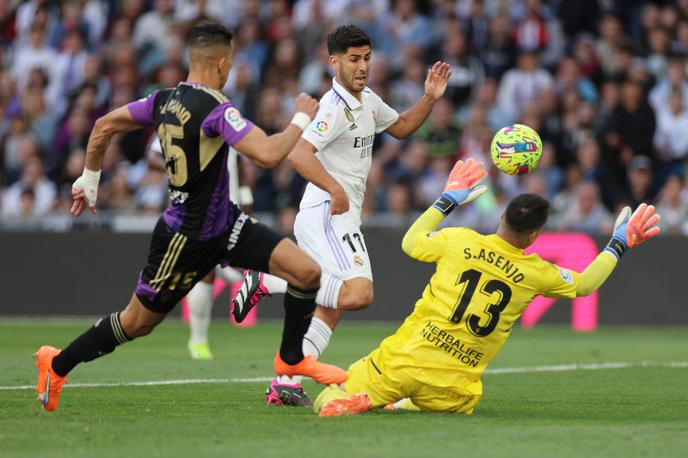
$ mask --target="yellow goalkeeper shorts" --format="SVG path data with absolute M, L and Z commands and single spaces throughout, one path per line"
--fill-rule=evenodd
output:
M 344 386 L 345 391 L 351 394 L 364 393 L 369 396 L 373 409 L 383 407 L 388 404 L 396 402 L 404 398 L 410 398 L 415 405 L 422 410 L 434 412 L 452 412 L 466 414 L 472 414 L 474 407 L 481 401 L 482 395 L 467 395 L 451 388 L 435 386 L 420 382 L 407 375 L 404 370 L 389 370 L 389 365 L 377 360 L 378 353 L 377 348 L 369 355 L 352 364 L 347 371 L 349 377 Z M 384 373 L 380 368 L 385 367 Z

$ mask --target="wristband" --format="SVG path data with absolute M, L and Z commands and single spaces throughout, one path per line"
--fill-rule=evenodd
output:
M 99 180 L 101 175 L 101 170 L 95 171 L 90 170 L 86 168 L 84 168 L 82 174 L 82 176 L 87 183 L 92 184 L 97 186 L 99 184 Z
M 433 207 L 439 210 L 445 217 L 449 215 L 457 205 L 454 202 L 446 196 L 442 195 L 442 196 L 438 197 L 433 204 Z
M 294 114 L 294 115 L 290 123 L 295 125 L 301 129 L 302 131 L 306 129 L 311 122 L 311 117 L 303 112 L 298 112 Z
M 249 186 L 241 186 L 238 190 L 238 200 L 241 205 L 252 205 L 254 201 L 253 202 L 253 197 L 251 189 Z
M 604 249 L 614 255 L 618 259 L 624 254 L 627 249 L 627 247 L 625 243 L 617 238 L 612 238 Z
M 615 256 L 617 260 L 624 254 L 627 249 L 627 247 L 625 243 L 619 239 L 614 237 L 609 242 L 605 248 L 605 250 L 609 252 Z

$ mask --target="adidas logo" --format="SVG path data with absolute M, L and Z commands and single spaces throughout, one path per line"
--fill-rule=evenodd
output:
M 351 131 L 357 129 L 358 126 L 354 123 L 349 127 L 349 131 Z

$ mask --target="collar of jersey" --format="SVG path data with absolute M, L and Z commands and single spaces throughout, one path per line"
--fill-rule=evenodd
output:
M 353 111 L 360 107 L 362 107 L 362 103 L 347 90 L 335 80 L 337 79 L 333 77 L 333 89 L 336 94 L 343 100 L 349 110 Z
M 491 234 L 487 237 L 489 237 L 498 244 L 502 246 L 505 250 L 524 255 L 526 254 L 525 251 L 509 243 L 500 237 L 496 234 Z

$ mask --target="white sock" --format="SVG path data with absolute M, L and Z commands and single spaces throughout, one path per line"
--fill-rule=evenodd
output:
M 213 292 L 213 285 L 201 281 L 196 284 L 187 296 L 189 306 L 190 314 L 191 343 L 195 344 L 208 342 L 208 331 L 210 323 L 213 300 L 212 296 Z
M 231 267 L 225 267 L 215 270 L 221 277 L 221 278 L 227 282 L 232 283 L 243 281 L 244 277 L 243 272 L 239 270 L 235 269 Z
M 333 331 L 320 319 L 316 317 L 313 317 L 308 330 L 303 340 L 303 344 L 302 348 L 304 355 L 313 355 L 317 358 L 322 354 L 329 343 Z M 303 377 L 299 376 L 290 377 L 286 376 L 281 376 L 277 378 L 279 383 L 288 384 L 297 384 L 301 382 Z
M 343 284 L 341 280 L 322 270 L 320 287 L 316 296 L 316 302 L 317 304 L 327 308 L 337 308 L 338 298 L 340 289 Z
M 265 287 L 271 294 L 280 293 L 286 293 L 287 287 L 287 281 L 279 277 L 270 274 L 264 273 L 262 282 Z

